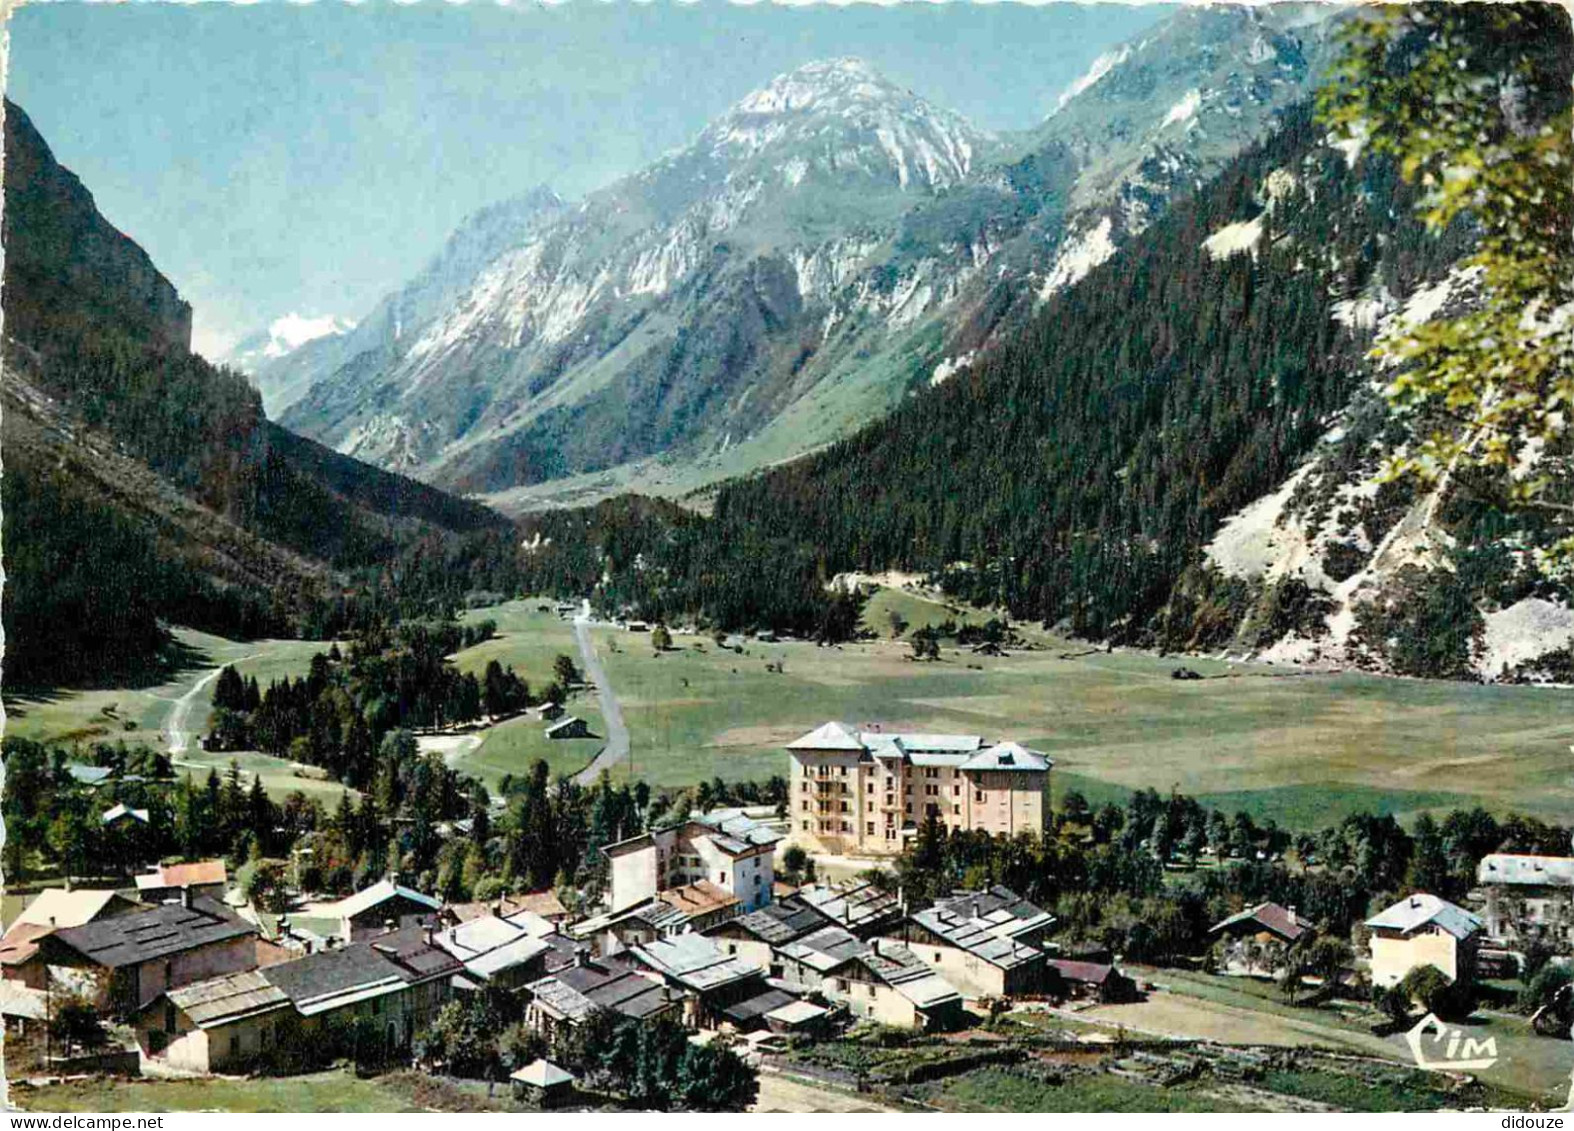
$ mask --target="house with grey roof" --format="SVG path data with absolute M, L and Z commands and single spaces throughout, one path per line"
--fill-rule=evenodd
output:
M 529 1029 L 550 1039 L 564 1029 L 577 1027 L 599 1010 L 607 1010 L 624 1019 L 643 1021 L 669 1016 L 682 1016 L 684 995 L 668 987 L 663 977 L 642 967 L 626 954 L 594 958 L 582 949 L 570 964 L 524 987 L 529 998 L 524 1019 Z
M 416 1032 L 427 1025 L 452 995 L 455 977 L 465 972 L 460 961 L 436 945 L 435 934 L 430 928 L 406 927 L 348 946 L 338 946 L 264 970 L 269 982 L 285 992 L 306 1029 L 362 1019 L 374 1023 L 390 1049 L 407 1049 Z
M 726 919 L 701 931 L 730 955 L 737 956 L 758 966 L 769 968 L 774 976 L 780 973 L 775 949 L 830 924 L 832 920 L 805 900 L 800 893 L 794 893 L 747 914 Z
M 887 1025 L 928 1030 L 955 1028 L 963 1020 L 963 996 L 941 975 L 928 968 L 908 947 L 878 939 L 865 942 L 842 927 L 831 925 L 778 948 L 784 980 L 816 990 L 826 998 L 846 1007 L 853 1016 Z
M 628 954 L 638 966 L 661 977 L 668 986 L 685 995 L 685 1022 L 695 1028 L 716 1023 L 726 1007 L 759 993 L 764 986 L 765 972 L 763 968 L 744 959 L 728 954 L 714 940 L 698 934 L 687 933 L 630 948 Z
M 539 934 L 533 934 L 529 926 L 496 916 L 485 916 L 435 932 L 434 944 L 464 965 L 464 973 L 456 983 L 456 988 L 472 990 L 487 986 L 512 989 L 520 987 L 545 973 L 545 960 L 552 948 Z
M 1539 940 L 1563 954 L 1574 953 L 1574 857 L 1497 853 L 1484 856 L 1478 865 L 1476 880 L 1488 937 L 1512 947 L 1522 947 Z
M 1428 965 L 1434 966 L 1453 981 L 1473 978 L 1483 927 L 1480 917 L 1440 897 L 1427 893 L 1414 893 L 1393 904 L 1366 921 L 1370 936 L 1369 950 L 1371 979 L 1375 986 L 1395 986 L 1413 970 Z
M 390 879 L 384 879 L 346 898 L 305 908 L 299 917 L 336 923 L 333 933 L 343 942 L 354 942 L 384 934 L 393 929 L 434 924 L 443 903 L 437 898 L 404 886 Z
M 190 1072 L 239 1072 L 276 1045 L 281 1019 L 293 1013 L 289 996 L 270 982 L 261 970 L 224 975 L 166 991 L 138 1012 L 133 1024 L 143 1053 L 174 1068 Z
M 190 896 L 183 902 L 165 904 L 146 910 L 100 919 L 75 927 L 58 929 L 38 940 L 39 952 L 48 969 L 50 985 L 77 992 L 115 1016 L 130 1017 L 164 991 L 220 975 L 248 971 L 257 968 L 256 928 L 214 900 Z
M 895 926 L 904 916 L 901 901 L 897 895 L 866 881 L 853 881 L 837 883 L 820 883 L 803 887 L 797 893 L 798 897 L 831 923 L 842 927 L 861 938 L 871 938 Z
M 1038 945 L 1054 923 L 1053 917 L 1003 886 L 979 892 L 956 892 L 927 909 L 909 915 L 888 937 L 888 941 L 908 946 L 915 955 L 969 997 L 1012 996 L 1040 991 L 1044 982 L 1046 954 Z

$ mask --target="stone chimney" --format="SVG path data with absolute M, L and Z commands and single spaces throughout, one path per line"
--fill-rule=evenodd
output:
M 189 909 L 192 904 L 191 890 L 189 885 L 182 885 L 180 889 L 180 903 L 183 908 Z

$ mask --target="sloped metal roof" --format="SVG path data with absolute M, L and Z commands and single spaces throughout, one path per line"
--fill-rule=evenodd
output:
M 1408 934 L 1425 926 L 1434 924 L 1457 939 L 1466 939 L 1481 929 L 1483 922 L 1478 916 L 1446 900 L 1428 893 L 1416 893 L 1397 902 L 1365 922 L 1368 927 L 1389 929 Z
M 250 1016 L 283 1008 L 291 1004 L 291 999 L 283 990 L 271 983 L 260 970 L 221 976 L 167 991 L 168 999 L 186 1013 L 193 1023 L 204 1029 Z
M 631 947 L 631 953 L 655 970 L 684 986 L 697 992 L 704 992 L 760 975 L 762 970 L 743 959 L 727 955 L 708 937 L 690 933 Z

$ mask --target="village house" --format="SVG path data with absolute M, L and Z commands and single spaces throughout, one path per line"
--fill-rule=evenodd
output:
M 548 702 L 527 709 L 529 716 L 537 720 L 549 722 L 554 721 L 562 717 L 566 711 L 561 705 L 555 702 Z
M 697 1028 L 716 1024 L 727 1007 L 757 994 L 764 989 L 764 969 L 727 954 L 713 940 L 697 934 L 687 933 L 633 947 L 627 952 L 636 964 L 661 977 L 668 986 L 686 994 L 684 1023 Z
M 1137 1001 L 1140 995 L 1135 981 L 1111 964 L 1068 959 L 1049 959 L 1045 965 L 1049 983 L 1060 981 L 1060 991 L 1064 996 L 1089 999 L 1104 1004 L 1122 1004 Z
M 119 1017 L 131 1017 L 162 992 L 224 974 L 253 970 L 256 966 L 256 929 L 213 900 L 189 897 L 184 901 L 94 921 L 77 927 L 59 929 L 38 940 L 52 988 L 81 994 L 103 1011 Z
M 776 949 L 831 924 L 830 920 L 807 902 L 796 892 L 748 914 L 727 919 L 704 930 L 704 934 L 715 941 L 727 954 L 739 957 L 755 965 L 769 968 L 772 976 L 781 976 Z
M 906 1028 L 945 1029 L 956 1027 L 962 1019 L 963 997 L 942 976 L 931 971 L 906 947 L 878 940 L 865 942 L 839 926 L 827 926 L 779 949 L 783 980 L 816 990 L 826 998 L 845 1006 L 853 1016 L 882 1024 Z
M 47 888 L 40 892 L 15 919 L 0 941 L 0 978 L 36 989 L 43 989 L 46 981 L 46 966 L 39 953 L 39 940 L 59 928 L 80 926 L 95 921 L 147 909 L 140 904 L 114 891 L 105 889 L 86 889 L 71 891 L 61 888 Z
M 340 900 L 303 909 L 302 917 L 333 923 L 332 932 L 342 942 L 355 942 L 387 933 L 391 929 L 427 925 L 436 922 L 436 914 L 442 907 L 441 900 L 405 887 L 385 878 L 360 892 Z
M 1394 986 L 1413 970 L 1428 965 L 1435 967 L 1453 981 L 1468 981 L 1473 977 L 1482 933 L 1482 919 L 1448 901 L 1427 893 L 1415 893 L 1397 902 L 1365 922 L 1370 932 L 1370 976 L 1374 986 Z
M 1055 922 L 1052 916 L 1000 886 L 985 892 L 960 892 L 906 918 L 889 941 L 905 944 L 924 962 L 934 968 L 963 993 L 971 997 L 1020 995 L 1042 990 L 1047 956 L 1038 946 Z
M 296 961 L 268 968 L 265 972 L 268 982 L 285 992 L 306 1030 L 367 1018 L 376 1024 L 389 1049 L 407 1049 L 416 1033 L 430 1022 L 451 996 L 453 978 L 464 971 L 463 964 L 435 945 L 431 932 L 427 928 L 406 927 L 369 940 L 314 953 Z
M 135 877 L 139 900 L 149 903 L 159 903 L 179 899 L 183 889 L 188 889 L 193 896 L 206 896 L 217 900 L 224 898 L 228 887 L 227 865 L 221 859 L 154 867 L 149 872 Z
M 495 916 L 488 916 L 435 932 L 434 944 L 464 965 L 464 973 L 459 984 L 465 989 L 480 989 L 483 985 L 515 990 L 540 977 L 545 971 L 545 957 L 551 948 L 539 935 L 532 934 L 527 926 Z
M 1315 930 L 1314 925 L 1298 916 L 1293 909 L 1271 902 L 1265 902 L 1224 919 L 1210 928 L 1209 935 L 1221 943 L 1220 973 L 1236 975 L 1273 975 L 1282 967 L 1285 949 Z
M 199 1073 L 244 1071 L 253 1059 L 275 1046 L 280 1019 L 293 1013 L 289 996 L 269 981 L 263 971 L 249 971 L 217 977 L 163 992 L 139 1012 L 134 1022 L 139 1044 L 146 1056 L 159 1058 L 172 1068 Z
M 865 881 L 808 885 L 796 892 L 799 898 L 829 922 L 842 927 L 862 939 L 868 939 L 885 932 L 899 923 L 906 914 L 900 897 Z
M 666 1016 L 679 1017 L 682 1011 L 682 995 L 669 989 L 662 977 L 645 971 L 626 954 L 595 958 L 581 952 L 571 964 L 525 987 L 529 996 L 524 1022 L 533 1031 L 551 1040 L 564 1030 L 577 1027 L 598 1010 L 608 1010 L 623 1018 L 644 1021 Z
M 775 844 L 781 839 L 780 833 L 734 809 L 720 810 L 670 828 L 655 830 L 603 847 L 610 864 L 610 905 L 613 913 L 650 901 L 660 893 L 706 881 L 737 899 L 744 913 L 768 904 L 773 898 Z
M 981 736 L 861 731 L 841 722 L 829 722 L 787 745 L 790 767 L 789 817 L 794 835 L 825 852 L 853 854 L 897 854 L 930 814 L 949 830 L 980 830 L 1009 836 L 1021 831 L 1042 834 L 1047 807 L 1045 803 L 1051 760 L 1010 741 L 988 745 Z
M 1496 853 L 1484 856 L 1477 867 L 1477 882 L 1481 897 L 1487 936 L 1505 945 L 1522 947 L 1539 940 L 1563 955 L 1574 953 L 1574 858 Z
M 76 762 L 68 762 L 65 766 L 65 770 L 75 783 L 93 788 L 108 783 L 114 774 L 114 770 L 109 767 L 102 767 Z

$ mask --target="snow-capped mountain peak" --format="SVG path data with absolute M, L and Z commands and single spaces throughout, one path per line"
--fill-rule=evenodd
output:
M 262 355 L 269 358 L 281 357 L 307 343 L 320 337 L 343 334 L 353 330 L 356 324 L 353 320 L 334 315 L 308 316 L 291 312 L 271 322 L 268 331 L 268 340 L 262 348 Z
M 856 172 L 881 177 L 894 173 L 901 188 L 933 189 L 956 184 L 968 176 L 992 138 L 957 114 L 933 106 L 917 94 L 894 83 L 862 59 L 847 57 L 809 63 L 780 75 L 743 98 L 702 133 L 696 150 L 732 164 L 762 156 L 782 166 L 791 185 L 812 171 L 837 176 Z

